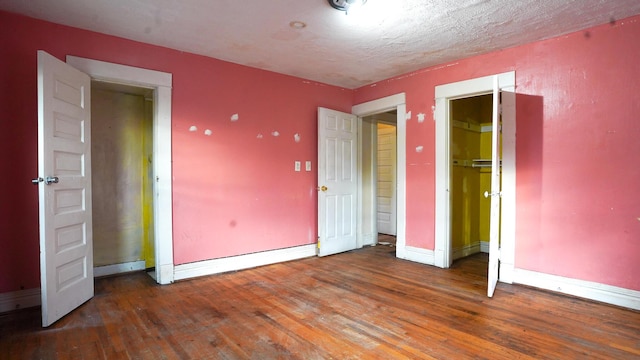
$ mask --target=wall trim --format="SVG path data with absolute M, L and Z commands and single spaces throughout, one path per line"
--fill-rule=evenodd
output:
M 404 256 L 403 259 L 420 263 L 428 265 L 435 265 L 435 260 L 434 251 L 428 249 L 420 248 L 409 246 L 405 246 Z
M 553 275 L 515 268 L 513 271 L 513 283 L 525 285 L 593 300 L 636 310 L 640 310 L 640 291 L 632 290 L 604 284 Z
M 42 305 L 41 304 L 41 295 L 40 288 L 32 288 L 34 289 L 29 289 L 10 292 L 0 293 L 0 313 L 3 313 L 20 309 L 38 306 Z
M 174 267 L 174 280 L 182 280 L 202 276 L 215 274 L 245 269 L 272 264 L 316 256 L 317 248 L 315 244 L 294 247 L 267 251 L 215 259 L 196 262 L 178 265 Z
M 111 275 L 128 272 L 144 270 L 146 267 L 145 261 L 136 261 L 124 263 L 116 264 L 94 267 L 94 277 L 106 276 Z
M 77 69 L 86 73 L 94 80 L 109 82 L 140 87 L 150 88 L 154 90 L 153 139 L 153 158 L 154 198 L 153 209 L 154 222 L 156 281 L 160 284 L 169 284 L 173 282 L 173 236 L 172 167 L 172 107 L 172 74 L 158 71 L 67 55 L 66 62 Z
M 361 126 L 362 118 L 366 116 L 384 112 L 396 109 L 396 136 L 397 140 L 396 149 L 396 187 L 396 257 L 406 259 L 406 166 L 406 123 L 407 119 L 406 104 L 406 97 L 405 93 L 399 93 L 352 106 L 352 113 L 358 116 L 359 127 Z M 362 213 L 359 208 L 358 215 L 358 222 L 361 223 L 363 218 Z M 362 190 L 360 186 L 358 193 L 360 194 Z

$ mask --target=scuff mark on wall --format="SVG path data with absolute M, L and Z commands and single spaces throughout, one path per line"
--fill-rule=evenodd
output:
M 190 127 L 189 130 L 190 132 L 194 132 L 197 131 L 197 127 L 194 125 Z
M 277 131 L 275 130 L 273 131 L 272 131 L 271 135 L 275 137 L 277 137 L 281 134 Z
M 419 153 L 421 153 L 423 151 L 424 147 L 422 146 L 417 146 L 416 148 L 416 152 Z
M 208 136 L 212 135 L 212 131 L 210 129 L 206 129 L 204 132 L 204 135 Z
M 236 112 L 236 114 L 233 114 L 230 119 L 233 123 L 234 122 L 239 120 L 239 116 Z
M 299 143 L 301 139 L 300 135 L 297 133 L 295 134 L 294 135 L 294 141 L 297 143 Z
M 405 116 L 405 117 L 407 121 L 411 119 L 412 115 L 412 112 L 410 111 L 406 113 Z
M 419 123 L 423 123 L 425 119 L 425 115 L 424 113 L 420 113 L 417 115 L 418 121 Z
M 257 139 L 263 139 L 263 134 L 259 133 L 257 136 Z

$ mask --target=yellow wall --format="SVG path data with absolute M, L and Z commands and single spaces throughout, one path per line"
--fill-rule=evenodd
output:
M 479 240 L 489 242 L 490 207 L 490 199 L 484 197 L 484 191 L 490 191 L 491 187 L 491 172 L 490 168 L 480 168 L 480 183 L 479 202 L 480 206 L 479 217 Z M 484 159 L 491 159 L 491 145 L 492 131 L 480 133 L 480 156 Z M 490 123 L 482 124 L 482 126 L 491 126 L 491 122 Z
M 153 197 L 149 196 L 151 183 L 149 177 L 151 173 L 149 145 L 151 123 L 148 117 L 149 112 L 143 96 L 105 89 L 93 89 L 92 90 L 92 186 L 94 266 L 102 266 L 143 260 L 150 257 L 144 241 L 153 235 L 148 232 L 152 211 L 151 204 Z
M 145 116 L 143 124 L 143 170 L 142 172 L 143 176 L 142 189 L 143 193 L 142 204 L 143 234 L 143 251 L 142 259 L 144 259 L 146 268 L 150 268 L 155 267 L 154 235 L 153 200 L 153 157 L 153 102 L 147 100 L 145 103 Z
M 491 159 L 491 131 L 485 131 L 491 120 L 492 95 L 485 95 L 476 97 L 455 100 L 451 102 L 451 156 L 453 164 L 451 171 L 451 229 L 452 247 L 454 255 L 461 253 L 466 249 L 474 249 L 479 250 L 481 241 L 489 241 L 489 200 L 484 198 L 483 192 L 490 189 L 490 168 L 478 168 L 472 167 L 473 159 Z

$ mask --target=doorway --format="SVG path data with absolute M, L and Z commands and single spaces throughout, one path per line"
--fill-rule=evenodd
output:
M 492 294 L 498 277 L 501 282 L 511 283 L 513 278 L 515 238 L 516 200 L 515 196 L 516 176 L 516 159 L 515 155 L 516 143 L 515 131 L 516 127 L 515 104 L 515 71 L 503 73 L 437 86 L 435 90 L 435 110 L 436 130 L 435 134 L 436 152 L 436 203 L 434 265 L 447 269 L 452 264 L 451 211 L 452 207 L 451 196 L 452 172 L 451 137 L 452 129 L 450 117 L 452 101 L 492 93 L 500 97 L 502 103 L 493 102 L 492 119 L 497 125 L 497 119 L 493 114 L 501 113 L 502 123 L 501 135 L 502 139 L 502 175 L 498 191 L 491 190 L 489 194 L 498 206 L 492 207 L 491 221 L 502 219 L 501 225 L 492 227 L 490 231 L 489 258 L 489 289 L 488 293 Z M 501 206 L 502 210 L 497 212 L 493 210 Z
M 352 109 L 352 113 L 358 116 L 359 139 L 358 144 L 359 160 L 358 229 L 358 248 L 367 245 L 375 245 L 378 241 L 378 165 L 378 122 L 393 126 L 395 133 L 395 151 L 390 151 L 396 165 L 394 170 L 385 169 L 394 176 L 395 182 L 392 186 L 395 197 L 391 202 L 390 206 L 394 206 L 395 216 L 391 215 L 395 223 L 395 245 L 396 257 L 407 259 L 406 242 L 406 197 L 406 123 L 405 119 L 406 115 L 405 93 L 400 93 L 383 98 L 356 105 Z M 426 260 L 411 257 L 411 260 L 424 262 Z
M 155 277 L 155 261 L 153 227 L 153 178 L 152 169 L 153 147 L 153 89 L 96 81 L 91 82 L 91 121 L 93 232 L 94 277 L 147 269 L 151 277 Z
M 376 229 L 376 242 L 395 243 L 397 218 L 397 133 L 397 112 L 394 110 L 371 115 L 362 118 L 363 125 L 362 146 L 362 169 L 363 185 L 372 187 L 373 196 L 363 198 L 363 206 L 370 206 L 375 212 L 373 227 Z
M 172 74 L 158 71 L 139 68 L 72 56 L 68 55 L 66 59 L 67 64 L 89 75 L 93 81 L 122 85 L 150 90 L 152 95 L 152 146 L 151 179 L 153 196 L 151 220 L 154 243 L 153 248 L 153 254 L 156 282 L 160 284 L 168 284 L 174 282 L 172 211 L 171 165 L 172 161 L 171 138 L 171 101 Z
M 483 196 L 484 192 L 491 189 L 492 112 L 493 94 L 485 94 L 450 100 L 450 135 L 449 150 L 451 158 L 451 182 L 450 186 L 451 206 L 451 257 L 453 262 L 461 258 L 482 252 L 489 253 L 490 199 Z

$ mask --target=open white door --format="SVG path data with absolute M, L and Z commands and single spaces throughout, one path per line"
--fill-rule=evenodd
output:
M 492 145 L 491 180 L 491 193 L 485 192 L 485 197 L 491 196 L 490 211 L 490 230 L 489 234 L 490 238 L 489 251 L 488 280 L 488 284 L 487 293 L 488 297 L 492 297 L 497 285 L 499 271 L 500 233 L 501 199 L 501 180 L 500 135 L 501 129 L 499 109 L 500 103 L 500 96 L 499 77 L 494 75 L 493 91 L 492 130 Z
M 92 226 L 90 132 L 90 77 L 43 51 L 38 52 L 38 177 L 32 181 L 39 186 L 39 212 L 42 324 L 47 327 L 92 297 L 94 293 L 92 237 Z
M 357 116 L 324 108 L 318 108 L 318 253 L 319 257 L 355 249 L 357 247 L 356 230 L 357 204 Z

